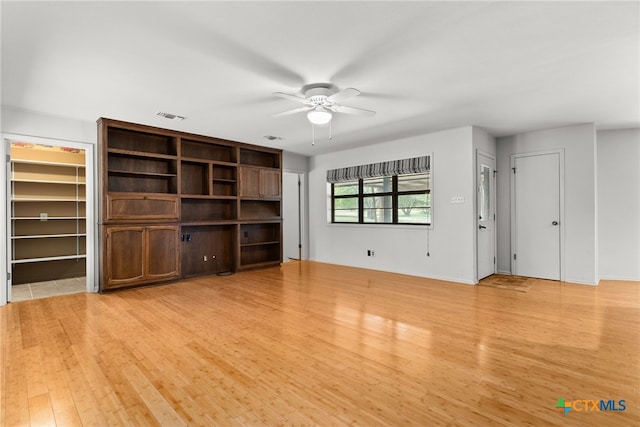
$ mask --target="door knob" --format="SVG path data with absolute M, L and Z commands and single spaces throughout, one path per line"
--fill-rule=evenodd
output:
M 552 224 L 553 226 L 557 226 L 559 224 L 558 221 L 553 221 Z
M 486 226 L 480 225 L 479 224 L 479 229 L 486 229 Z

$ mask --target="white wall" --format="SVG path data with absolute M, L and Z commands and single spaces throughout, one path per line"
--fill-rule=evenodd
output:
M 94 122 L 88 122 L 49 115 L 27 110 L 20 109 L 13 107 L 3 106 L 1 111 L 2 119 L 2 133 L 8 133 L 70 141 L 97 144 L 97 124 Z
M 475 283 L 475 251 L 474 240 L 475 232 L 474 209 L 474 158 L 472 142 L 472 127 L 462 127 L 440 132 L 317 156 L 311 159 L 309 176 L 310 246 L 310 258 L 317 261 L 394 272 L 466 283 Z M 330 224 L 327 218 L 329 202 L 326 179 L 326 171 L 331 169 L 420 156 L 432 154 L 432 173 L 433 227 L 428 233 L 425 227 L 409 226 Z M 450 200 L 454 196 L 465 197 L 465 204 L 451 204 Z M 375 251 L 375 257 L 367 257 L 368 249 Z M 427 237 L 429 237 L 429 257 L 427 257 Z
M 596 151 L 596 136 L 594 124 L 582 124 L 547 130 L 525 133 L 497 139 L 498 201 L 497 215 L 498 219 L 498 272 L 510 272 L 511 237 L 510 232 L 510 158 L 512 154 L 526 153 L 539 151 L 563 149 L 565 158 L 564 172 L 565 215 L 564 222 L 565 243 L 562 278 L 569 282 L 589 284 L 598 284 L 597 226 Z
M 598 181 L 598 217 L 600 278 L 605 279 L 632 280 L 640 281 L 640 129 L 597 131 Z

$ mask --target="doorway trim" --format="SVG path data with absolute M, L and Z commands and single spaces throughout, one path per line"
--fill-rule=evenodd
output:
M 7 167 L 10 153 L 8 148 L 11 142 L 20 141 L 46 145 L 61 146 L 85 150 L 86 198 L 86 292 L 97 292 L 95 261 L 96 235 L 97 230 L 95 215 L 96 210 L 95 151 L 95 144 L 83 142 L 6 133 L 2 135 L 2 141 L 1 153 L 5 156 L 2 167 L 4 171 L 5 185 L 3 189 L 5 200 L 3 211 L 4 219 L 2 227 L 5 233 L 5 242 L 6 254 L 0 261 L 0 272 L 5 280 L 0 287 L 0 306 L 5 305 L 11 298 L 8 275 L 11 270 L 10 258 L 11 254 L 11 241 L 10 232 L 11 228 L 10 202 L 7 198 L 10 194 L 10 168 Z
M 560 234 L 560 281 L 566 281 L 565 230 L 565 156 L 564 148 L 563 149 L 548 150 L 518 153 L 511 154 L 509 175 L 510 173 L 510 248 L 509 255 L 512 276 L 515 270 L 515 266 L 512 254 L 515 249 L 516 242 L 515 181 L 515 175 L 514 171 L 516 159 L 526 157 L 554 154 L 559 154 L 559 206 Z

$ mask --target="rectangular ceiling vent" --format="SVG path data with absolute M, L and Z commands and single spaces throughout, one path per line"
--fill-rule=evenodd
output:
M 183 116 L 181 116 L 174 114 L 162 112 L 157 112 L 156 115 L 170 120 L 183 120 L 186 118 Z

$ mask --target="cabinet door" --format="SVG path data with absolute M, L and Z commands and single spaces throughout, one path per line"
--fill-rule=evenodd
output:
M 146 228 L 146 264 L 147 268 L 146 275 L 146 279 L 150 281 L 173 278 L 179 276 L 179 230 L 178 226 L 152 226 Z
M 179 208 L 178 197 L 173 195 L 153 194 L 109 193 L 106 197 L 106 205 L 105 219 L 110 221 L 139 220 L 155 221 L 156 220 L 173 220 L 179 218 Z
M 105 269 L 104 274 L 103 289 L 111 289 L 134 284 L 144 281 L 145 271 L 144 261 L 145 243 L 145 231 L 144 227 L 106 227 Z
M 240 197 L 253 197 L 257 198 L 260 197 L 260 169 L 256 168 L 246 167 L 240 167 Z
M 281 179 L 279 170 L 260 170 L 260 197 L 269 198 L 276 198 L 280 197 L 281 193 Z

